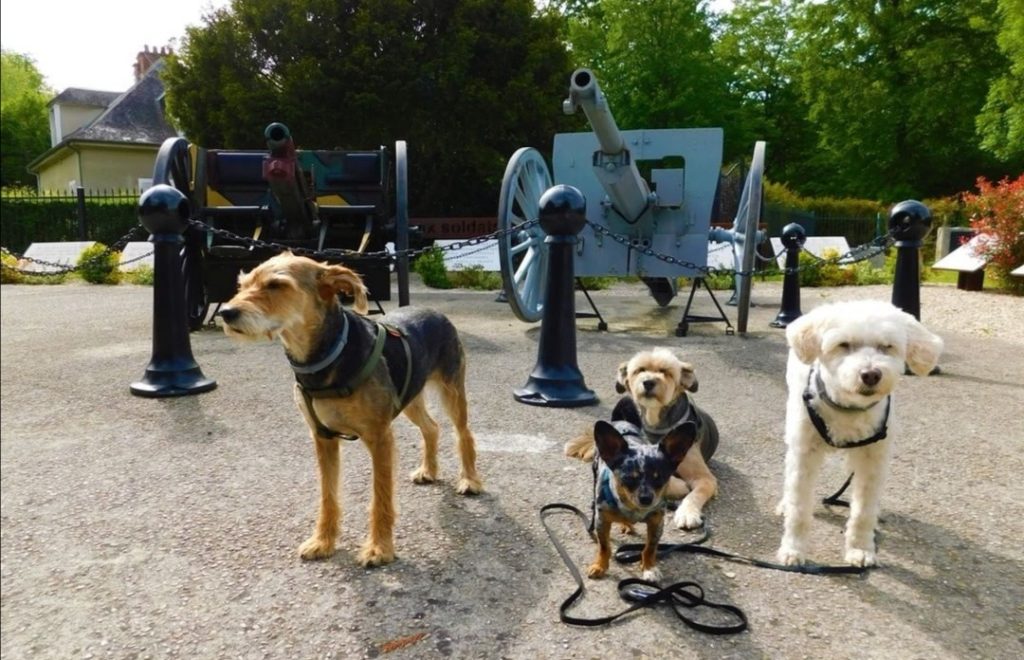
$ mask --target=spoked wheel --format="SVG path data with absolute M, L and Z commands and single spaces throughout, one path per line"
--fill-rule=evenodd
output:
M 545 232 L 536 224 L 515 232 L 515 228 L 539 217 L 539 201 L 541 196 L 552 184 L 550 172 L 541 154 L 533 148 L 523 147 L 514 153 L 507 166 L 503 179 L 498 208 L 499 254 L 504 293 L 516 317 L 525 322 L 535 322 L 541 319 L 544 305 L 549 252 L 545 240 Z
M 735 260 L 743 274 L 736 274 L 737 308 L 737 331 L 741 334 L 746 334 L 749 312 L 752 282 L 752 274 L 754 267 L 758 240 L 757 231 L 761 213 L 765 146 L 765 142 L 757 141 L 755 146 L 750 168 L 740 200 L 734 226 L 735 238 L 733 245 Z
M 407 156 L 407 142 L 399 140 L 395 144 L 396 192 L 395 227 L 396 231 L 395 248 L 398 254 L 395 264 L 397 279 L 399 306 L 409 306 L 409 259 L 406 252 L 409 247 L 408 181 Z
M 181 269 L 188 321 L 188 326 L 191 331 L 199 330 L 205 321 L 209 307 L 203 276 L 205 237 L 202 232 L 190 226 L 183 232 L 184 244 L 181 250 Z M 172 138 L 165 141 L 158 152 L 154 167 L 153 184 L 166 184 L 174 187 L 184 194 L 191 204 L 194 212 L 196 207 L 192 178 L 192 159 L 187 140 L 180 138 Z

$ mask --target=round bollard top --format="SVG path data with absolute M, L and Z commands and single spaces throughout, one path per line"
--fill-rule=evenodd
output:
M 785 226 L 782 231 L 781 241 L 784 247 L 788 249 L 793 249 L 802 247 L 806 241 L 806 233 L 804 228 L 798 223 L 790 223 Z
M 172 186 L 165 184 L 157 184 L 146 190 L 139 198 L 138 216 L 141 223 L 151 234 L 183 233 L 187 226 L 187 221 L 190 216 L 190 205 L 186 196 L 180 191 Z
M 586 201 L 584 196 L 577 188 L 562 184 L 551 187 L 543 193 L 539 201 L 539 217 L 541 226 L 548 235 L 574 235 L 580 232 L 586 224 Z
M 889 225 L 890 231 L 895 239 L 901 241 L 919 241 L 927 234 L 931 223 L 931 213 L 927 206 L 916 200 L 907 200 L 898 203 L 892 207 L 890 212 Z

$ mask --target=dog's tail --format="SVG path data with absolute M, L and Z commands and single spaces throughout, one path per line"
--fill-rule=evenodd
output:
M 581 433 L 577 436 L 567 442 L 564 447 L 564 452 L 566 456 L 588 462 L 592 461 L 595 453 L 595 444 L 592 428 Z

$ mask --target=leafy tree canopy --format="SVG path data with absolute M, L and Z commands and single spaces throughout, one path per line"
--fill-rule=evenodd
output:
M 982 139 L 982 148 L 994 154 L 1001 159 L 1021 161 L 1024 168 L 1024 0 L 999 0 L 999 12 L 1002 22 L 997 38 L 998 46 L 1009 60 L 1009 69 L 993 80 L 989 89 L 985 104 L 977 120 L 977 130 Z
M 7 186 L 29 185 L 34 183 L 32 175 L 26 169 L 26 165 L 49 148 L 49 124 L 46 104 L 52 93 L 31 58 L 22 54 L 3 50 L 0 54 L 0 185 Z
M 546 148 L 562 119 L 558 104 L 572 70 L 559 34 L 560 18 L 550 13 L 538 13 L 531 0 L 423 0 L 412 3 L 401 0 L 299 0 L 283 3 L 272 0 L 235 0 L 230 8 L 212 12 L 203 26 L 190 28 L 178 55 L 171 57 L 165 75 L 171 117 L 192 141 L 211 148 L 263 148 L 263 128 L 273 120 L 288 124 L 300 148 L 375 148 L 404 138 L 409 146 L 410 202 L 413 215 L 457 215 L 494 213 L 505 163 L 517 147 L 528 145 Z

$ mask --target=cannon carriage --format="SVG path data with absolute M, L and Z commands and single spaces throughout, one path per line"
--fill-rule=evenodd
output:
M 696 286 L 707 272 L 710 242 L 728 243 L 736 278 L 737 327 L 745 333 L 756 245 L 762 237 L 758 232 L 765 143 L 757 142 L 732 228 L 712 228 L 711 217 L 721 170 L 724 136 L 721 128 L 619 130 L 593 72 L 585 67 L 573 72 L 563 110 L 570 115 L 582 109 L 593 131 L 555 134 L 552 153 L 553 177 L 542 155 L 531 146 L 517 149 L 506 167 L 498 207 L 499 257 L 505 297 L 517 317 L 526 322 L 538 321 L 543 313 L 547 264 L 547 246 L 543 229 L 530 221 L 538 217 L 539 198 L 553 184 L 567 184 L 581 190 L 587 202 L 586 215 L 588 224 L 578 236 L 575 260 L 576 276 L 641 276 L 657 304 L 665 306 L 676 296 L 679 277 L 694 277 L 694 287 L 676 334 L 685 335 L 689 321 L 715 319 L 688 315 Z
M 284 248 L 320 253 L 316 259 L 348 266 L 361 274 L 373 300 L 390 300 L 390 259 L 362 257 L 383 251 L 390 240 L 401 255 L 409 243 L 406 142 L 397 141 L 393 152 L 382 146 L 375 150 L 298 150 L 286 125 L 272 122 L 265 131 L 267 150 L 206 149 L 179 138 L 169 138 L 161 147 L 154 166 L 153 182 L 173 185 L 189 199 L 191 223 L 184 235 L 181 261 L 190 329 L 198 329 L 205 322 L 210 305 L 228 301 L 236 292 L 238 276 Z M 401 256 L 395 261 L 399 303 L 408 304 L 408 261 Z

